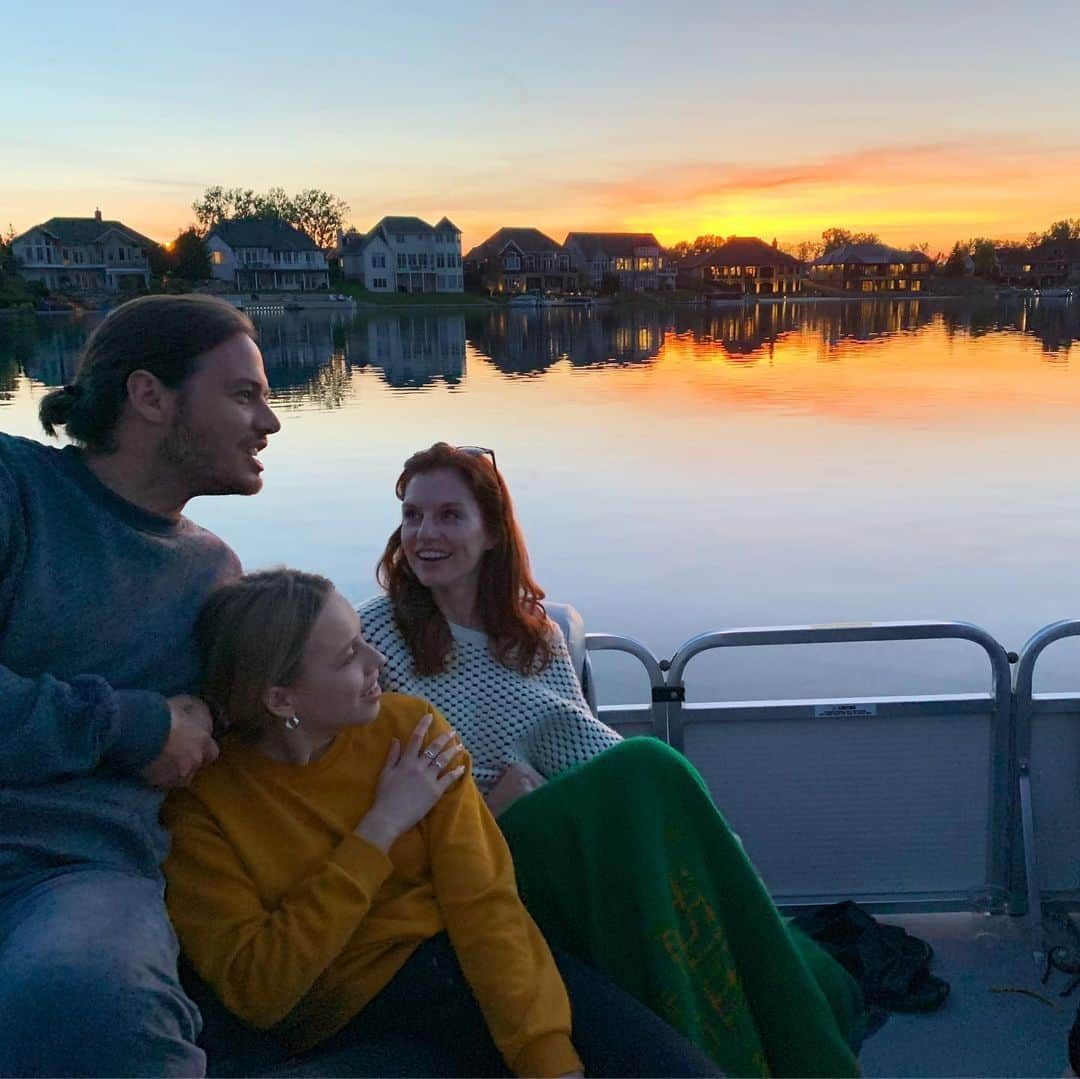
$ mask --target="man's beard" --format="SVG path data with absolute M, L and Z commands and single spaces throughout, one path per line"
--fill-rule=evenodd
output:
M 231 472 L 208 445 L 209 440 L 192 426 L 185 406 L 181 402 L 172 426 L 159 448 L 160 457 L 167 467 L 178 479 L 185 489 L 187 498 L 209 495 L 251 494 L 258 490 L 259 484 L 256 476 L 252 482 L 246 483 Z

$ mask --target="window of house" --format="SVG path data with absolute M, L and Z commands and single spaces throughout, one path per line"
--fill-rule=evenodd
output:
M 223 265 L 225 261 L 225 257 L 223 252 L 219 250 L 214 250 L 211 254 L 211 260 L 214 265 Z
M 404 234 L 397 233 L 399 234 L 395 234 L 395 238 L 396 242 L 400 244 L 405 242 L 405 238 Z
M 407 256 L 403 253 L 399 253 L 397 256 L 397 265 L 398 269 L 402 269 L 406 268 L 407 264 Z
M 375 268 L 385 268 L 386 264 L 386 258 L 384 254 L 377 254 L 372 256 L 372 266 Z
M 408 262 L 408 266 L 411 268 L 418 268 L 418 257 L 417 253 L 409 253 L 407 256 Z
M 439 269 L 445 268 L 446 257 L 443 253 L 440 252 L 436 254 L 436 268 Z

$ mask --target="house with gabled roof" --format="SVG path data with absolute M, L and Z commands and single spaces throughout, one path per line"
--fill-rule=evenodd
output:
M 463 276 L 460 230 L 445 216 L 433 226 L 415 216 L 388 216 L 381 219 L 365 234 L 353 229 L 339 235 L 338 253 L 345 278 L 363 282 L 365 288 L 374 292 L 438 292 L 459 293 L 463 291 Z
M 328 290 L 329 286 L 329 269 L 325 255 L 307 234 L 279 218 L 255 218 L 220 222 L 211 229 L 205 240 L 210 259 L 213 279 L 229 282 L 237 291 L 252 292 L 281 290 L 290 291 Z
M 475 276 L 483 286 L 494 292 L 508 293 L 537 292 L 568 292 L 576 290 L 580 276 L 571 267 L 570 254 L 553 239 L 534 227 L 503 227 L 467 253 L 464 258 L 465 273 Z
M 20 275 L 27 281 L 40 281 L 51 290 L 78 292 L 131 292 L 148 287 L 150 279 L 149 252 L 155 242 L 118 221 L 104 219 L 99 208 L 92 217 L 54 217 L 14 238 L 12 245 Z
M 678 282 L 680 286 L 703 292 L 729 293 L 743 295 L 785 295 L 799 292 L 804 274 L 804 264 L 797 259 L 756 237 L 734 237 L 712 250 L 689 255 L 678 263 Z
M 857 243 L 844 245 L 817 259 L 811 265 L 810 276 L 813 280 L 832 288 L 863 293 L 890 291 L 914 293 L 922 291 L 931 272 L 932 262 L 929 256 L 918 250 L 910 251 L 900 250 L 881 243 Z
M 562 245 L 570 255 L 572 267 L 581 273 L 588 284 L 595 288 L 600 288 L 605 275 L 617 277 L 620 289 L 637 291 L 674 288 L 676 272 L 666 264 L 664 251 L 652 233 L 600 233 L 570 232 Z

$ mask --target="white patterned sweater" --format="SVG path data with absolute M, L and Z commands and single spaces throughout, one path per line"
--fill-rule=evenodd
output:
M 359 605 L 363 637 L 387 657 L 380 679 L 383 690 L 419 696 L 433 703 L 456 730 L 472 757 L 474 777 L 480 790 L 487 794 L 497 781 L 506 764 L 524 761 L 548 778 L 618 743 L 622 737 L 594 716 L 584 698 L 563 635 L 552 622 L 554 653 L 550 665 L 538 675 L 524 676 L 501 665 L 488 651 L 485 633 L 450 624 L 454 642 L 444 673 L 422 677 L 415 673 L 412 657 L 395 623 L 389 598 L 382 594 Z

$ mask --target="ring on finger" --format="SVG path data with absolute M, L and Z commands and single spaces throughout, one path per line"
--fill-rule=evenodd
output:
M 430 761 L 433 762 L 437 761 L 438 755 L 436 752 L 429 748 L 430 749 L 425 750 L 423 755 Z

